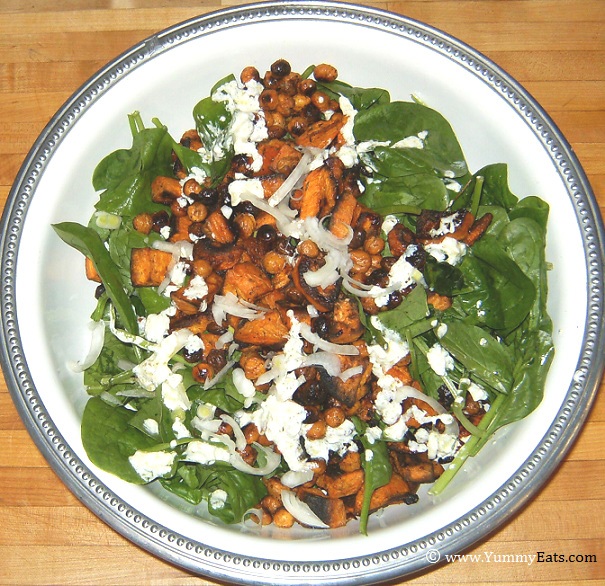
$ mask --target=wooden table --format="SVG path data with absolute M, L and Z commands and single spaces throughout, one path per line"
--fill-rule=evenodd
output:
M 381 2 L 367 3 L 424 21 L 469 43 L 505 68 L 537 98 L 569 139 L 585 169 L 602 209 L 605 204 L 605 13 L 603 0 L 413 0 L 406 2 Z M 211 0 L 1 0 L 0 7 L 0 205 L 4 205 L 16 173 L 33 141 L 59 106 L 98 68 L 138 41 L 170 25 L 235 2 L 216 3 Z M 49 468 L 24 429 L 8 393 L 4 379 L 0 379 L 0 584 L 211 584 L 151 556 L 121 537 L 81 505 Z M 510 522 L 467 553 L 483 554 L 484 562 L 454 562 L 415 577 L 410 583 L 541 583 L 605 583 L 605 398 L 601 392 L 581 435 L 548 485 Z M 531 565 L 492 560 L 499 554 L 533 554 L 537 552 L 597 555 L 597 563 L 535 563 Z

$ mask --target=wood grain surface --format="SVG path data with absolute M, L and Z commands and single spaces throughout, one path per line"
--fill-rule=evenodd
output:
M 454 35 L 490 57 L 524 85 L 544 107 L 574 147 L 592 185 L 602 213 L 605 202 L 605 3 L 601 0 L 412 0 L 405 2 L 375 2 L 367 4 L 410 16 Z M 65 100 L 99 68 L 138 41 L 170 25 L 238 2 L 203 0 L 0 0 L 0 208 L 4 206 L 18 169 L 40 131 Z M 0 584 L 214 584 L 174 567 L 136 547 L 99 520 L 75 498 L 50 469 L 28 435 L 11 400 L 4 379 L 0 381 Z M 512 520 L 467 552 L 479 557 L 442 564 L 411 579 L 410 584 L 604 584 L 605 578 L 605 401 L 602 390 L 578 439 L 546 487 Z M 535 562 L 531 564 L 508 562 L 514 554 L 533 555 L 540 551 L 549 554 L 596 556 L 594 562 Z

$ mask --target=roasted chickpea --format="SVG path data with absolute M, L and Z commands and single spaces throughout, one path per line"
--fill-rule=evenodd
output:
M 341 408 L 337 407 L 333 407 L 328 409 L 324 412 L 324 416 L 325 422 L 328 426 L 334 428 L 340 426 L 345 421 L 346 417 L 345 412 Z
M 258 441 L 259 435 L 260 435 L 258 429 L 254 423 L 250 423 L 244 427 L 243 431 L 247 444 L 251 444 Z
M 359 248 L 352 251 L 351 250 L 350 257 L 353 264 L 353 270 L 358 272 L 364 274 L 370 269 L 372 262 L 370 254 L 363 249 Z
M 213 271 L 211 264 L 207 260 L 203 259 L 197 259 L 192 261 L 191 265 L 194 275 L 203 277 L 204 278 L 208 277 Z
M 271 495 L 266 495 L 261 501 L 261 507 L 267 511 L 271 514 L 273 514 L 282 507 L 282 503 L 280 499 L 276 497 Z
M 261 108 L 265 111 L 272 111 L 277 109 L 279 103 L 278 92 L 274 89 L 266 89 L 260 94 L 259 101 Z
M 238 227 L 240 236 L 245 237 L 249 237 L 253 234 L 256 227 L 256 223 L 255 219 L 253 215 L 249 213 L 240 213 L 235 216 L 234 221 Z
M 313 423 L 306 433 L 306 437 L 311 440 L 320 439 L 324 437 L 327 429 L 326 422 L 322 420 L 319 420 Z
M 330 109 L 330 100 L 329 96 L 325 93 L 320 91 L 317 91 L 312 94 L 311 98 L 311 102 L 320 112 L 324 112 Z
M 282 255 L 274 251 L 269 251 L 263 258 L 263 267 L 268 274 L 274 275 L 280 272 L 285 267 L 286 263 L 286 258 Z
M 271 65 L 271 72 L 275 77 L 279 78 L 283 78 L 291 73 L 291 66 L 287 60 L 283 59 L 279 59 Z
M 338 77 L 338 73 L 337 69 L 331 65 L 327 64 L 320 64 L 315 67 L 313 74 L 316 80 L 322 82 L 330 82 L 334 81 Z
M 284 528 L 289 528 L 293 526 L 295 521 L 294 517 L 284 508 L 279 508 L 273 515 L 273 522 L 277 527 Z
M 258 71 L 255 67 L 249 66 L 243 69 L 240 75 L 240 80 L 245 84 L 252 80 L 259 82 L 261 81 L 260 75 Z
M 372 255 L 380 254 L 385 248 L 385 243 L 383 239 L 379 236 L 370 235 L 366 239 L 363 247 L 365 251 Z
M 187 207 L 187 215 L 192 222 L 202 222 L 206 219 L 208 215 L 208 211 L 207 207 L 203 204 L 199 202 L 195 202 Z
M 307 78 L 300 81 L 298 85 L 298 91 L 302 94 L 307 96 L 311 96 L 317 89 L 317 85 L 315 81 L 311 79 Z
M 303 241 L 298 244 L 297 249 L 298 253 L 304 256 L 311 258 L 316 258 L 319 254 L 319 248 L 315 242 L 309 239 Z

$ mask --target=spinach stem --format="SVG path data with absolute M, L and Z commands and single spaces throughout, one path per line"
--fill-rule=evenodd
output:
M 458 452 L 454 459 L 449 466 L 435 483 L 429 491 L 429 495 L 436 496 L 442 492 L 460 469 L 471 454 L 478 443 L 486 438 L 488 434 L 482 438 L 474 434 Z M 490 409 L 484 416 L 477 427 L 484 432 L 496 416 L 499 409 L 506 397 L 505 395 L 498 395 L 492 404 Z
M 474 218 L 476 217 L 481 198 L 484 181 L 484 176 L 477 176 L 476 179 L 475 184 L 472 195 L 471 202 L 470 211 Z

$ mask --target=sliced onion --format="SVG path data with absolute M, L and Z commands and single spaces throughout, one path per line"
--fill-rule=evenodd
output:
M 261 386 L 270 382 L 274 380 L 279 374 L 278 370 L 273 370 L 269 369 L 264 373 L 259 376 L 256 380 L 256 385 Z
M 283 474 L 280 480 L 283 485 L 289 488 L 294 488 L 312 480 L 313 478 L 313 471 L 309 470 L 297 471 L 290 470 Z
M 299 181 L 304 175 L 308 173 L 313 157 L 310 152 L 305 152 L 296 166 L 282 184 L 273 194 L 268 201 L 271 206 L 275 206 L 288 196 L 296 186 Z
M 255 467 L 248 464 L 244 461 L 238 453 L 234 452 L 232 453 L 229 461 L 232 466 L 238 470 L 256 476 L 264 476 L 270 474 L 276 470 L 281 461 L 281 456 L 274 452 L 271 448 L 263 446 L 255 442 L 252 444 L 258 452 L 263 452 L 266 459 L 266 464 L 261 467 Z
M 301 336 L 319 348 L 325 351 L 341 355 L 359 355 L 359 350 L 355 345 L 339 344 L 335 344 L 327 341 L 317 335 L 316 333 L 312 332 L 311 327 L 305 323 L 300 323 L 300 330 Z
M 376 297 L 374 291 L 370 292 L 370 290 L 365 290 L 359 289 L 351 284 L 350 280 L 344 277 L 342 283 L 343 288 L 350 292 L 358 297 Z
M 281 493 L 281 498 L 285 509 L 293 515 L 294 518 L 302 524 L 310 527 L 327 529 L 330 527 L 322 521 L 311 509 L 307 504 L 298 499 L 294 493 L 290 491 L 283 490 Z
M 237 450 L 244 450 L 247 444 L 246 439 L 241 428 L 237 422 L 233 418 L 227 414 L 220 415 L 220 419 L 232 427 L 235 438 L 235 443 Z
M 339 376 L 340 379 L 346 382 L 346 381 L 354 376 L 361 374 L 363 371 L 363 365 L 358 365 L 349 368 L 342 372 Z
M 223 378 L 223 377 L 235 363 L 235 361 L 228 361 L 226 365 L 213 377 L 210 379 L 208 379 L 204 382 L 203 387 L 204 390 L 207 390 L 213 386 Z
M 228 292 L 224 295 L 215 295 L 212 307 L 212 311 L 213 317 L 217 324 L 222 324 L 227 314 L 251 320 L 261 317 L 267 309 L 259 307 L 239 299 L 233 293 Z
M 302 366 L 320 366 L 325 369 L 329 376 L 341 376 L 341 368 L 340 361 L 337 355 L 331 352 L 319 351 L 321 352 L 316 352 L 305 357 L 302 363 Z
M 183 258 L 190 260 L 192 259 L 193 251 L 193 243 L 186 240 L 183 240 L 175 242 L 171 242 L 160 240 L 155 240 L 152 244 L 152 248 L 170 253 L 178 259 Z
M 329 251 L 325 258 L 325 264 L 315 271 L 306 271 L 303 276 L 306 283 L 311 287 L 316 287 L 320 286 L 325 288 L 335 283 L 340 277 L 339 268 L 341 268 L 346 261 L 341 255 L 334 251 Z
M 353 237 L 353 229 L 348 225 L 348 235 L 344 238 L 340 238 L 331 232 L 323 228 L 322 224 L 325 218 L 319 219 L 315 217 L 305 218 L 303 223 L 303 227 L 308 238 L 314 241 L 318 247 L 325 251 L 334 250 L 340 250 L 346 252 L 347 248 Z
M 355 279 L 348 275 L 343 275 L 343 279 L 347 281 L 356 288 L 364 290 L 368 290 L 372 289 L 375 285 L 369 285 L 362 282 L 356 279 Z
M 104 343 L 105 325 L 103 321 L 90 321 L 88 325 L 91 335 L 90 342 L 90 346 L 87 354 L 83 360 L 76 362 L 69 362 L 68 365 L 72 371 L 78 373 L 82 372 L 94 364 L 99 356 L 103 347 Z
M 457 436 L 459 435 L 459 427 L 454 417 L 437 401 L 433 398 L 410 386 L 405 386 L 401 389 L 405 396 L 404 400 L 408 398 L 415 398 L 427 404 L 431 407 L 440 415 L 446 414 L 452 416 L 452 422 L 448 423 L 443 422 L 445 428 L 444 433 Z
M 218 338 L 215 344 L 215 348 L 217 349 L 221 349 L 227 344 L 233 341 L 234 332 L 232 330 L 228 330 Z

